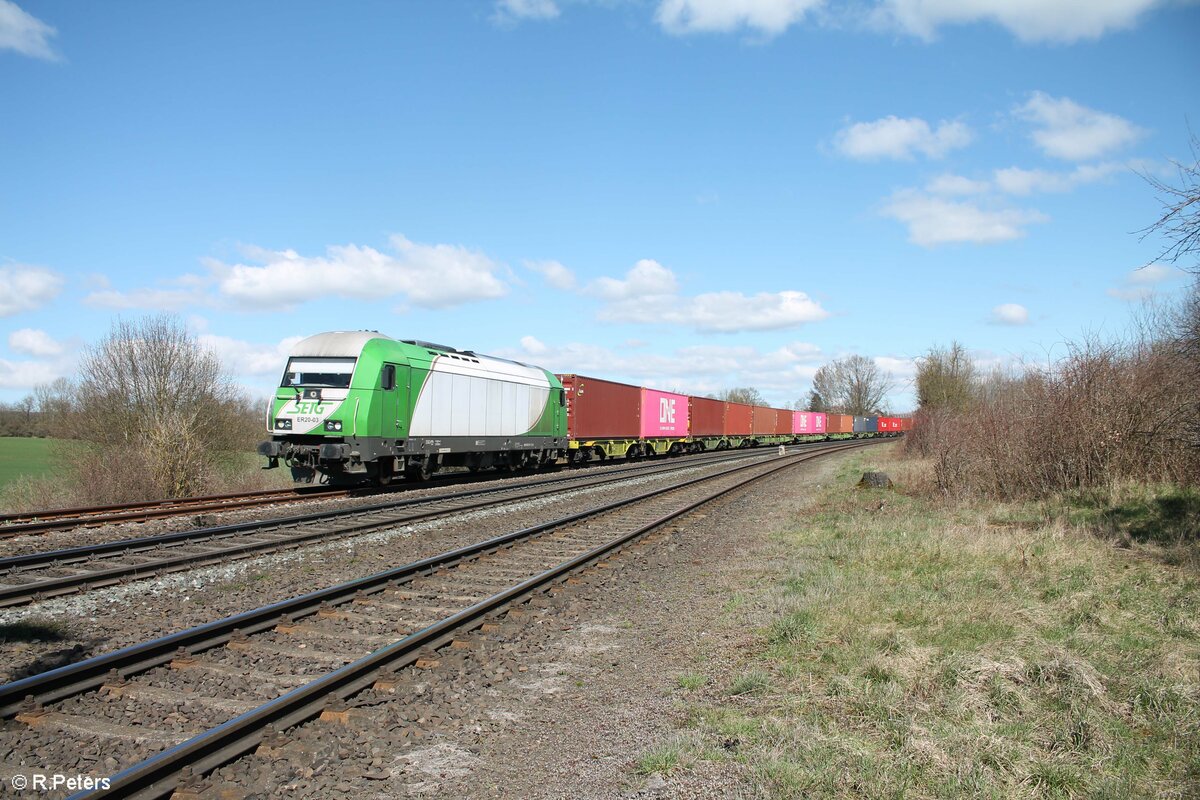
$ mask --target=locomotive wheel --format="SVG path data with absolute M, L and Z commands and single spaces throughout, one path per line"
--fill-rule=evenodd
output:
M 405 474 L 408 479 L 414 481 L 426 481 L 430 479 L 433 473 L 433 468 L 428 460 L 423 460 L 418 463 L 411 463 L 405 467 Z

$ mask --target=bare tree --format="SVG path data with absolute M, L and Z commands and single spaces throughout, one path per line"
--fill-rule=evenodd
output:
M 762 406 L 766 405 L 766 401 L 757 388 L 753 387 L 735 387 L 721 392 L 717 398 L 723 401 Z
M 926 356 L 918 359 L 916 385 L 918 405 L 927 411 L 938 410 L 964 411 L 971 405 L 978 378 L 977 370 L 966 349 L 961 343 L 954 341 L 946 348 L 932 347 Z
M 1173 185 L 1147 174 L 1142 176 L 1158 192 L 1164 211 L 1159 219 L 1141 232 L 1143 239 L 1155 232 L 1165 236 L 1169 241 L 1155 260 L 1178 264 L 1180 260 L 1200 255 L 1200 141 L 1194 133 L 1191 138 L 1192 163 L 1172 162 L 1178 172 L 1179 180 L 1178 185 Z M 1200 274 L 1200 264 L 1187 264 L 1183 269 Z
M 795 410 L 818 412 L 829 412 L 828 406 L 821 394 L 814 389 L 810 391 L 807 397 L 796 400 L 793 406 Z
M 884 401 L 892 386 L 891 378 L 871 360 L 858 354 L 826 364 L 818 370 L 813 380 L 813 393 L 823 400 L 829 412 L 856 415 L 879 415 L 884 407 Z
M 88 478 L 116 496 L 152 493 L 174 497 L 193 494 L 203 489 L 218 450 L 240 443 L 230 422 L 245 402 L 227 377 L 217 356 L 201 347 L 177 318 L 161 315 L 135 322 L 118 321 L 106 338 L 83 354 L 68 427 L 74 437 L 91 444 L 90 457 L 94 462 Z

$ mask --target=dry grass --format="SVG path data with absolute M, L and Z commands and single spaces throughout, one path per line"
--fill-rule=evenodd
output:
M 767 602 L 775 621 L 762 631 L 762 652 L 748 668 L 770 675 L 761 692 L 711 697 L 691 710 L 694 728 L 709 740 L 739 740 L 737 756 L 755 769 L 774 797 L 1195 797 L 1200 791 L 1200 589 L 1193 571 L 1162 564 L 1159 542 L 1133 542 L 1124 548 L 1084 527 L 1085 522 L 1034 504 L 953 506 L 912 489 L 935 482 L 928 464 L 863 454 L 850 461 L 816 507 L 821 509 L 780 540 Z M 851 489 L 862 471 L 880 467 L 889 472 L 899 492 Z

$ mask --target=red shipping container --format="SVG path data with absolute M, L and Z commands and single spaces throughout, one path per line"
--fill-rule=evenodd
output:
M 674 438 L 682 438 L 688 435 L 689 427 L 688 423 L 689 405 L 687 396 L 644 388 L 640 391 L 642 400 L 640 419 L 641 426 L 640 433 L 643 438 L 669 437 Z
M 853 416 L 838 414 L 826 414 L 826 422 L 827 432 L 832 433 L 853 433 L 853 424 L 854 420 Z
M 571 374 L 557 376 L 562 381 L 565 391 L 568 419 L 568 435 L 570 439 L 583 440 L 638 438 L 640 434 L 640 420 L 641 388 L 594 378 Z
M 775 431 L 777 418 L 776 409 L 765 407 L 754 406 L 752 409 L 752 433 L 756 435 L 772 435 Z
M 780 409 L 774 409 L 776 413 L 776 421 L 775 428 L 773 432 L 776 435 L 788 435 L 792 434 L 793 414 L 792 410 Z
M 744 436 L 751 434 L 753 407 L 745 404 L 726 402 L 723 430 L 724 435 Z
M 690 433 L 691 437 L 716 437 L 724 434 L 725 402 L 709 398 L 689 397 L 689 413 Z

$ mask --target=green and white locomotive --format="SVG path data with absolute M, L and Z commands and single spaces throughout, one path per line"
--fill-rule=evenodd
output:
M 267 427 L 273 438 L 259 445 L 258 452 L 268 458 L 268 467 L 290 466 L 295 482 L 364 483 L 388 484 L 397 474 L 424 480 L 441 467 L 517 469 L 549 466 L 567 452 L 567 422 L 563 386 L 552 372 L 533 366 L 415 340 L 397 340 L 374 331 L 322 333 L 302 340 L 292 349 L 282 381 L 268 411 Z

